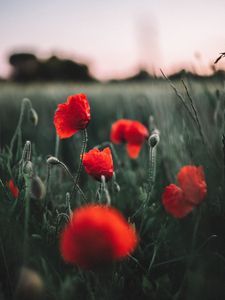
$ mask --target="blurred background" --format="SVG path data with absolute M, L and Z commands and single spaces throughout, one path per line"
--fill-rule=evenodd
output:
M 196 75 L 209 75 L 221 69 L 225 69 L 224 61 L 220 60 L 216 66 L 213 63 L 220 53 L 225 51 L 225 20 L 224 16 L 225 6 L 225 1 L 221 0 L 210 1 L 196 0 L 187 1 L 171 0 L 144 0 L 140 1 L 130 0 L 119 1 L 87 0 L 80 1 L 76 0 L 54 1 L 50 0 L 33 2 L 26 0 L 0 1 L 0 76 L 2 80 L 7 79 L 18 81 L 36 81 L 57 80 L 86 81 L 99 80 L 103 81 L 125 79 L 129 78 L 144 79 L 150 75 L 154 77 L 160 75 L 160 67 L 168 74 L 178 73 L 184 69 Z

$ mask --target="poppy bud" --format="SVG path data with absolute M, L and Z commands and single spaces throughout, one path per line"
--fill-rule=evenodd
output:
M 152 148 L 156 146 L 159 142 L 160 140 L 159 133 L 158 131 L 154 131 L 149 138 L 148 143 L 150 144 L 148 145 L 152 147 Z
M 33 174 L 33 165 L 31 161 L 26 161 L 24 164 L 23 169 L 23 173 L 26 175 L 32 176 Z
M 44 285 L 42 280 L 40 276 L 34 271 L 28 268 L 24 267 L 23 267 L 20 272 L 20 273 L 14 297 L 15 300 L 39 300 L 44 299 Z
M 60 162 L 59 159 L 53 156 L 51 156 L 47 159 L 46 163 L 47 161 L 47 164 L 53 165 L 57 165 L 61 163 Z
M 31 159 L 31 143 L 30 141 L 26 141 L 26 142 L 23 149 L 22 158 L 22 162 L 27 161 Z
M 119 194 L 120 190 L 120 186 L 119 185 L 116 181 L 112 184 L 114 184 L 114 187 L 117 193 L 118 192 Z
M 29 118 L 31 122 L 34 126 L 37 126 L 38 122 L 38 115 L 36 111 L 32 108 L 31 108 L 29 112 Z
M 46 189 L 44 184 L 39 176 L 37 176 L 37 175 L 33 177 L 31 183 L 31 188 L 30 193 L 31 191 L 31 197 L 35 199 L 39 200 L 43 199 L 46 193 Z

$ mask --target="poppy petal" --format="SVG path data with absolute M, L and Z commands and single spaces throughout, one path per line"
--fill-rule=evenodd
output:
M 165 191 L 162 197 L 162 202 L 164 207 L 167 212 L 176 218 L 182 218 L 184 217 L 193 210 L 194 206 L 193 204 L 186 200 L 183 190 L 182 189 L 174 184 L 171 184 L 165 188 Z
M 202 167 L 198 167 L 189 165 L 190 166 L 184 166 L 179 172 L 177 176 L 177 178 L 179 185 L 184 192 L 186 198 L 191 202 L 196 205 L 197 205 L 202 202 L 202 201 L 206 195 L 207 191 L 207 185 L 206 185 L 204 172 Z
M 130 144 L 128 143 L 126 147 L 127 149 L 128 154 L 130 158 L 135 159 L 137 158 L 140 152 L 142 145 L 138 144 Z

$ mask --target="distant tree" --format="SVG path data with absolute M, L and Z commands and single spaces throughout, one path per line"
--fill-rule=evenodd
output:
M 9 61 L 13 68 L 11 79 L 15 81 L 36 81 L 34 80 L 43 81 L 84 81 L 86 82 L 94 80 L 89 73 L 88 67 L 84 64 L 80 64 L 68 59 L 60 59 L 54 55 L 46 60 L 39 60 L 35 55 L 28 53 L 18 53 L 10 56 Z
M 13 68 L 13 71 L 11 76 L 13 80 L 18 81 L 31 81 L 36 79 L 38 70 L 39 64 L 37 57 L 35 55 L 28 53 L 18 53 L 11 55 L 9 58 L 9 62 Z
M 138 73 L 133 76 L 126 79 L 126 81 L 142 81 L 154 79 L 153 78 L 146 70 L 140 70 Z

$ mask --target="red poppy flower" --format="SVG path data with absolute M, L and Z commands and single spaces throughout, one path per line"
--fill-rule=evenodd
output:
M 9 188 L 11 193 L 14 198 L 18 198 L 19 194 L 19 190 L 18 188 L 14 183 L 12 179 L 8 182 L 6 182 L 6 186 Z
M 130 120 L 122 119 L 112 124 L 111 132 L 111 141 L 116 144 L 123 142 L 127 142 L 127 151 L 130 158 L 135 159 L 137 158 L 141 149 L 142 145 L 149 135 L 148 129 L 142 124 L 139 122 Z
M 166 211 L 172 215 L 177 218 L 181 218 L 185 216 L 190 212 L 198 205 L 202 202 L 206 195 L 207 191 L 207 185 L 205 181 L 204 171 L 202 167 L 190 166 L 184 166 L 177 175 L 178 184 L 179 186 L 172 184 L 166 187 L 165 191 L 162 197 L 162 202 L 164 206 Z
M 99 149 L 95 148 L 84 154 L 82 163 L 83 163 L 85 171 L 91 176 L 97 180 L 101 181 L 101 176 L 104 175 L 106 179 L 107 180 L 111 179 L 113 175 L 114 169 L 112 156 L 111 151 L 109 147 L 108 147 L 101 151 Z
M 68 97 L 66 102 L 62 104 L 59 104 L 54 116 L 54 123 L 58 136 L 62 139 L 70 137 L 79 131 L 86 128 L 90 120 L 90 107 L 86 95 L 82 94 L 73 95 Z
M 137 121 L 133 121 L 126 129 L 125 134 L 125 138 L 127 142 L 127 150 L 129 155 L 132 159 L 136 159 L 138 156 L 141 149 L 142 145 L 147 138 L 148 138 L 149 134 L 148 130 L 144 125 Z
M 87 269 L 91 269 L 103 265 L 112 261 L 124 258 L 128 255 L 135 249 L 138 240 L 137 235 L 132 225 L 129 224 L 120 213 L 120 212 L 111 207 L 92 204 L 79 208 L 74 211 L 70 221 L 62 232 L 60 242 L 60 246 L 61 254 L 65 261 L 69 263 L 74 264 Z
M 179 185 L 184 192 L 185 197 L 192 203 L 196 205 L 197 205 L 203 200 L 206 195 L 207 191 L 207 186 L 205 180 L 204 172 L 202 167 L 190 166 L 184 166 L 179 172 L 177 176 L 177 178 Z
M 119 144 L 126 141 L 125 138 L 125 134 L 126 128 L 130 125 L 132 121 L 130 120 L 124 119 L 120 119 L 112 124 L 111 131 L 111 137 L 110 135 L 111 141 L 115 144 Z
M 189 203 L 185 198 L 183 190 L 179 187 L 174 184 L 171 184 L 165 188 L 165 191 L 163 195 L 162 200 L 165 210 L 170 214 L 177 218 L 182 218 L 187 215 L 187 214 L 193 210 L 193 204 Z

